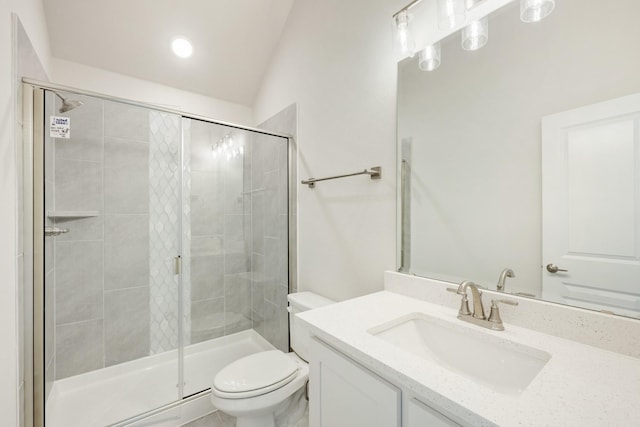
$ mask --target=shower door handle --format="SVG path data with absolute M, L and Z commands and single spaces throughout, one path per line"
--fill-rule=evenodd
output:
M 178 256 L 174 257 L 174 275 L 179 275 L 181 272 L 181 256 Z
M 45 227 L 44 229 L 44 233 L 45 237 L 55 236 L 59 236 L 62 234 L 68 233 L 69 229 L 54 227 Z

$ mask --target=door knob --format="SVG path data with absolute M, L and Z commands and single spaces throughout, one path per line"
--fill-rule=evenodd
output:
M 569 270 L 563 269 L 561 269 L 557 266 L 553 264 L 548 264 L 546 267 L 547 271 L 551 273 L 563 272 L 567 272 Z

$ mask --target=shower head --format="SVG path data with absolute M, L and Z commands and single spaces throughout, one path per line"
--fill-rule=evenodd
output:
M 76 100 L 71 100 L 67 99 L 61 95 L 57 92 L 53 92 L 62 100 L 62 106 L 57 110 L 61 113 L 64 113 L 74 109 L 83 105 L 84 104 L 82 101 Z

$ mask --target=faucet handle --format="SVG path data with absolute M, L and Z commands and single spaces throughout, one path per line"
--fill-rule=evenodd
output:
M 491 299 L 491 305 L 490 314 L 488 320 L 489 321 L 497 324 L 502 325 L 502 319 L 501 319 L 498 305 L 499 303 L 506 304 L 514 306 L 517 306 L 519 303 L 515 301 L 504 299 L 496 299 L 498 300 Z
M 464 316 L 466 316 L 471 315 L 471 311 L 469 310 L 468 299 L 467 295 L 463 293 L 460 308 L 458 314 Z M 446 288 L 447 291 L 450 292 L 460 295 L 457 288 Z
M 462 316 L 468 316 L 472 314 L 469 308 L 468 301 L 468 297 L 465 293 L 462 297 L 460 308 L 458 314 Z

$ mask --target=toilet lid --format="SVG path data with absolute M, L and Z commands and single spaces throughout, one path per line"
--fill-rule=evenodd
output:
M 214 391 L 222 392 L 217 394 L 232 398 L 236 394 L 243 397 L 259 395 L 280 387 L 289 382 L 296 376 L 298 366 L 295 361 L 279 350 L 271 350 L 253 354 L 242 358 L 226 366 L 214 377 Z

